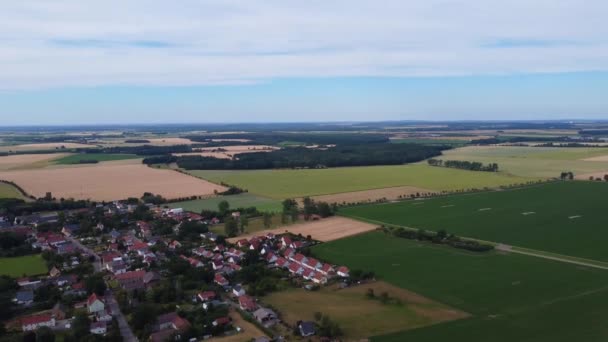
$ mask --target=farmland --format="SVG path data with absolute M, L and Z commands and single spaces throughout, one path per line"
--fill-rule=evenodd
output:
M 321 312 L 340 324 L 348 340 L 410 329 L 466 317 L 466 313 L 450 308 L 416 294 L 382 282 L 376 282 L 340 290 L 335 287 L 323 288 L 319 291 L 311 292 L 301 289 L 292 289 L 272 294 L 263 298 L 263 302 L 279 310 L 282 315 L 282 319 L 290 324 L 294 324 L 299 320 L 314 320 L 314 312 Z M 368 299 L 365 294 L 370 288 L 377 294 L 385 292 L 393 299 L 398 299 L 400 303 L 391 303 L 383 304 L 378 300 Z
M 0 156 L 0 171 L 10 170 L 27 169 L 40 168 L 45 167 L 51 164 L 53 160 L 67 156 L 69 154 L 59 153 L 51 153 L 47 154 L 28 154 L 20 155 Z
M 535 180 L 534 178 L 518 177 L 499 173 L 479 172 L 433 167 L 421 164 L 410 165 L 357 167 L 352 167 L 320 169 L 286 170 L 225 171 L 211 171 L 193 170 L 188 172 L 196 176 L 218 183 L 222 182 L 244 188 L 252 193 L 276 199 L 295 198 L 299 197 L 321 195 L 402 186 L 411 186 L 434 190 L 452 190 L 473 188 L 496 187 L 509 184 L 522 183 Z
M 471 146 L 448 151 L 445 151 L 441 159 L 448 160 L 460 160 L 475 161 L 485 163 L 498 163 L 501 171 L 514 175 L 524 177 L 534 177 L 549 178 L 558 177 L 562 171 L 570 171 L 577 175 L 588 174 L 603 171 L 608 171 L 608 161 L 601 159 L 602 156 L 608 155 L 608 148 L 574 148 L 540 147 L 494 146 Z
M 471 318 L 371 339 L 377 341 L 438 341 L 448 336 L 455 341 L 569 341 L 583 336 L 585 341 L 604 341 L 608 336 L 608 330 L 601 322 L 608 313 L 608 271 L 588 268 L 526 256 L 493 252 L 479 254 L 431 244 L 391 237 L 380 232 L 373 232 L 315 246 L 312 252 L 322 259 L 364 270 L 373 270 L 380 279 L 470 313 Z
M 126 161 L 115 162 L 91 165 L 68 166 L 64 165 L 50 168 L 31 170 L 0 172 L 0 178 L 12 181 L 21 186 L 28 193 L 37 197 L 43 197 L 50 191 L 55 198 L 90 199 L 100 201 L 123 199 L 130 197 L 140 198 L 144 192 L 151 192 L 169 199 L 196 196 L 213 195 L 215 190 L 224 191 L 224 187 L 214 184 L 170 170 L 163 170 L 150 168 L 142 164 L 137 164 Z
M 0 183 L 0 199 L 3 198 L 15 198 L 20 199 L 24 198 L 23 194 L 15 187 L 13 185 L 1 182 Z
M 83 148 L 92 148 L 96 146 L 94 145 L 82 144 L 78 143 L 64 142 L 59 143 L 36 143 L 30 144 L 10 145 L 0 146 L 0 152 L 21 152 L 44 151 L 51 151 L 68 149 Z
M 264 235 L 270 232 L 276 234 L 281 234 L 287 231 L 295 235 L 301 234 L 303 236 L 311 235 L 312 238 L 319 241 L 330 241 L 370 231 L 376 229 L 376 225 L 350 219 L 343 217 L 331 217 L 331 218 L 288 225 L 277 228 L 259 231 L 234 238 L 228 240 L 234 243 L 243 238 L 249 238 L 258 235 Z
M 604 261 L 608 260 L 608 254 L 603 241 L 608 238 L 608 230 L 603 223 L 608 219 L 608 214 L 604 209 L 604 200 L 608 194 L 608 184 L 604 183 L 575 181 L 552 183 L 514 190 L 450 196 L 424 200 L 351 207 L 341 210 L 342 215 L 391 224 L 433 230 L 443 229 L 453 234 L 573 256 Z
M 218 210 L 218 204 L 222 201 L 228 201 L 230 208 L 241 208 L 256 207 L 259 211 L 266 212 L 280 212 L 282 209 L 282 205 L 279 201 L 251 194 L 247 193 L 242 193 L 242 194 L 226 196 L 219 196 L 210 198 L 187 201 L 170 203 L 169 206 L 172 208 L 182 208 L 188 211 L 199 213 L 203 210 Z
M 0 275 L 6 275 L 17 278 L 26 275 L 39 275 L 44 274 L 48 271 L 44 261 L 40 255 L 27 255 L 27 256 L 4 258 L 0 258 Z
M 101 162 L 110 161 L 125 160 L 141 158 L 141 157 L 131 154 L 112 154 L 90 153 L 84 153 L 80 154 L 76 154 L 70 155 L 57 159 L 53 160 L 54 163 L 61 165 L 79 164 L 83 161 L 92 161 Z

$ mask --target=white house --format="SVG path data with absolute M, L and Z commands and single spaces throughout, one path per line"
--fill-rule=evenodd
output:
M 40 315 L 36 315 L 24 317 L 21 319 L 22 329 L 24 331 L 34 331 L 41 327 L 55 327 L 56 322 L 51 314 L 42 314 Z

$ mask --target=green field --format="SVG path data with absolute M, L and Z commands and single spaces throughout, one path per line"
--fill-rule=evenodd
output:
M 134 159 L 140 158 L 142 157 L 132 154 L 113 154 L 91 153 L 82 153 L 80 154 L 75 154 L 67 156 L 54 160 L 53 159 L 53 163 L 62 165 L 79 164 L 81 160 L 94 160 L 99 162 L 112 161 Z
M 608 195 L 608 183 L 576 181 L 551 183 L 513 190 L 449 196 L 417 201 L 407 201 L 345 208 L 341 210 L 341 215 L 392 224 L 431 230 L 443 229 L 453 234 L 567 255 L 603 261 L 608 261 L 608 250 L 604 241 L 608 238 L 608 227 L 605 223 L 608 219 L 604 201 Z
M 0 198 L 12 198 L 23 199 L 24 197 L 20 191 L 17 188 L 10 184 L 0 182 Z
M 453 169 L 433 167 L 423 164 L 409 164 L 411 165 L 388 166 L 353 167 L 322 169 L 284 170 L 224 171 L 192 170 L 188 172 L 196 176 L 218 183 L 222 182 L 244 188 L 253 193 L 271 198 L 280 199 L 329 194 L 409 185 L 436 191 L 491 187 L 525 182 L 536 179 L 531 178 L 517 177 L 501 173 L 475 172 Z
M 282 205 L 280 201 L 255 195 L 248 193 L 243 193 L 238 195 L 220 196 L 211 198 L 179 202 L 176 202 L 168 204 L 171 208 L 182 208 L 185 210 L 197 213 L 200 213 L 202 209 L 209 210 L 218 210 L 218 205 L 221 201 L 225 200 L 229 202 L 231 209 L 241 208 L 256 207 L 259 211 L 266 212 L 280 212 L 282 209 Z
M 6 275 L 17 278 L 25 275 L 35 275 L 46 274 L 48 271 L 45 262 L 40 255 L 26 255 L 28 256 L 5 258 L 0 258 L 0 275 Z
M 467 140 L 454 139 L 446 138 L 437 139 L 423 138 L 409 138 L 391 139 L 390 142 L 393 143 L 411 143 L 427 145 L 448 145 L 454 147 L 460 147 L 464 146 L 468 144 Z M 473 137 L 470 139 L 474 139 Z
M 375 338 L 374 341 L 495 341 L 499 342 L 528 341 L 605 341 L 608 337 L 608 326 L 604 323 L 608 312 L 608 271 L 589 268 L 527 256 L 494 252 L 476 253 L 389 236 L 379 232 L 373 232 L 315 246 L 312 252 L 321 259 L 355 268 L 374 271 L 379 278 L 472 314 L 471 318 Z
M 549 178 L 558 177 L 562 171 L 572 171 L 576 176 L 606 170 L 608 174 L 608 162 L 592 161 L 586 161 L 582 159 L 608 155 L 608 148 L 572 148 L 538 147 L 492 146 L 472 146 L 445 151 L 440 159 L 449 160 L 461 160 L 476 161 L 484 163 L 498 163 L 501 171 L 524 177 L 536 177 Z

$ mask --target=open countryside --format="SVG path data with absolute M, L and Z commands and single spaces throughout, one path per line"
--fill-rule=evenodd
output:
M 497 173 L 480 172 L 476 173 L 462 170 L 432 167 L 420 164 L 413 165 L 395 166 L 348 167 L 313 170 L 266 170 L 244 171 L 187 171 L 196 176 L 217 183 L 222 182 L 244 188 L 252 193 L 278 199 L 331 194 L 400 186 L 411 186 L 440 191 L 445 191 L 476 188 L 481 189 L 488 187 L 492 188 L 512 184 L 519 184 L 537 180 L 537 178 L 520 177 Z
M 314 256 L 360 269 L 373 269 L 379 278 L 390 283 L 416 292 L 422 295 L 470 313 L 473 317 L 425 328 L 372 338 L 373 341 L 440 341 L 442 336 L 448 336 L 456 341 L 482 341 L 484 337 L 492 336 L 492 341 L 504 342 L 511 341 L 567 341 L 584 335 L 587 342 L 603 341 L 608 331 L 599 323 L 608 312 L 608 285 L 608 272 L 532 257 L 494 252 L 479 254 L 431 244 L 392 237 L 380 232 L 374 232 L 319 245 L 313 249 Z M 569 329 L 555 329 L 566 323 Z
M 608 213 L 604 208 L 604 200 L 608 194 L 608 184 L 592 182 L 559 182 L 503 191 L 448 196 L 423 200 L 350 207 L 340 211 L 342 215 L 374 222 L 436 231 L 443 230 L 456 235 L 572 256 L 603 261 L 608 260 L 608 252 L 603 241 L 608 237 L 608 231 L 602 223 L 608 219 Z

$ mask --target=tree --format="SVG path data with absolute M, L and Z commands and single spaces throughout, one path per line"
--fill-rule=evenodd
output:
M 240 219 L 240 229 L 241 233 L 243 233 L 245 232 L 245 228 L 248 226 L 249 222 L 247 216 L 241 216 Z
M 41 327 L 36 330 L 36 342 L 54 342 L 55 340 L 55 335 L 53 331 L 48 327 Z
M 238 224 L 236 220 L 232 217 L 227 217 L 224 224 L 224 228 L 225 234 L 229 237 L 234 237 L 238 235 Z
M 85 313 L 81 312 L 77 313 L 73 321 L 72 328 L 75 337 L 76 336 L 81 337 L 89 334 L 90 324 L 91 323 L 88 317 Z
M 101 274 L 96 274 L 86 278 L 85 282 L 85 286 L 87 290 L 88 293 L 94 293 L 100 296 L 103 296 L 105 292 L 107 287 L 103 278 Z
M 223 217 L 226 215 L 230 208 L 230 205 L 228 201 L 224 200 L 222 200 L 222 201 L 218 203 L 218 210 L 221 217 Z
M 270 228 L 272 224 L 272 214 L 265 212 L 263 215 L 263 223 L 265 228 Z
M 310 216 L 317 213 L 317 209 L 314 200 L 313 200 L 309 197 L 304 197 L 303 200 L 303 211 L 305 219 L 305 220 L 309 220 Z

